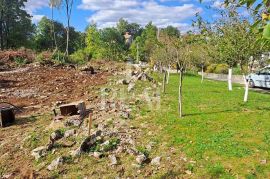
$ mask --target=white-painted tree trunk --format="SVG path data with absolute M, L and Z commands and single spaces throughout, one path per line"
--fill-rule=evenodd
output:
M 167 77 L 167 84 L 169 84 L 170 73 L 171 67 L 170 69 L 170 64 L 169 67 L 167 71 L 168 72 Z
M 228 75 L 228 87 L 229 91 L 232 91 L 232 68 L 229 68 Z
M 244 98 L 244 102 L 247 102 L 248 100 L 249 86 L 249 79 L 247 82 L 246 77 L 244 74 L 243 77 L 245 84 L 244 82 L 245 86 L 245 91 Z
M 201 79 L 201 83 L 203 83 L 204 79 L 204 67 L 202 66 L 201 76 L 202 78 Z

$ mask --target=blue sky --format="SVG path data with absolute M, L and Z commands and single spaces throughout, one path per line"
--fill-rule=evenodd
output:
M 198 0 L 74 0 L 73 10 L 72 14 L 71 25 L 80 31 L 84 31 L 87 25 L 94 21 L 101 28 L 115 26 L 116 22 L 122 17 L 130 22 L 136 22 L 143 26 L 146 25 L 150 20 L 159 27 L 164 27 L 168 25 L 172 25 L 179 28 L 182 31 L 190 30 L 192 19 L 194 19 L 196 13 L 199 12 L 205 19 L 211 19 L 215 17 L 215 11 L 207 8 L 207 7 L 220 8 L 222 3 L 221 0 L 214 1 L 210 0 L 204 0 L 203 4 L 199 3 Z M 33 16 L 32 20 L 36 23 L 44 16 L 51 17 L 51 11 L 48 4 L 49 0 L 29 0 L 25 5 L 26 10 Z M 59 21 L 65 23 L 66 19 L 63 7 L 55 12 L 55 18 Z

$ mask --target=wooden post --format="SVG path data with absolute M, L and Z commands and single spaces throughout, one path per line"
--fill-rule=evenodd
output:
M 93 111 L 92 113 L 92 110 L 89 114 L 88 128 L 88 134 L 90 137 L 91 133 L 92 119 Z

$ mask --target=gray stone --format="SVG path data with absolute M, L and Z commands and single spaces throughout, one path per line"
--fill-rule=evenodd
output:
M 138 151 L 137 150 L 133 148 L 130 148 L 126 150 L 127 153 L 131 155 L 137 155 L 138 153 Z
M 117 165 L 118 163 L 117 159 L 115 155 L 110 155 L 108 156 L 109 158 L 111 163 L 109 164 L 112 165 Z
M 63 135 L 60 130 L 58 130 L 54 131 L 50 136 L 50 140 L 52 141 L 55 141 L 60 139 L 64 136 Z
M 85 152 L 96 142 L 98 137 L 101 136 L 102 132 L 99 130 L 95 132 L 89 137 L 88 137 L 85 139 L 84 140 L 81 144 L 78 150 L 82 151 L 80 152 Z
M 159 166 L 160 165 L 161 157 L 155 157 L 155 158 L 151 160 L 151 164 L 154 165 Z
M 49 166 L 46 168 L 51 171 L 56 170 L 59 166 L 63 165 L 64 161 L 64 158 L 62 157 L 58 157 L 57 159 L 53 160 Z
M 129 119 L 130 117 L 130 112 L 128 111 L 122 111 L 121 116 L 122 117 L 125 119 Z
M 31 155 L 35 157 L 35 160 L 39 160 L 42 156 L 43 157 L 47 155 L 47 147 L 46 146 L 42 146 L 37 148 L 33 150 L 32 149 Z
M 71 130 L 67 130 L 64 134 L 64 137 L 67 138 L 75 135 L 76 134 L 76 130 L 74 129 L 69 129 Z
M 82 121 L 80 115 L 73 115 L 75 116 L 70 116 L 65 123 L 65 126 L 76 126 L 77 127 L 81 125 Z
M 135 86 L 135 83 L 130 83 L 128 86 L 128 92 L 132 92 L 130 91 L 134 90 Z
M 82 152 L 80 148 L 79 147 L 78 149 L 71 151 L 70 155 L 71 153 L 71 156 L 76 157 L 80 156 Z
M 103 154 L 100 152 L 94 152 L 93 155 L 95 158 L 101 158 Z
M 140 154 L 142 155 L 138 155 L 136 158 L 137 163 L 141 165 L 142 163 L 143 165 L 144 160 L 145 162 L 147 158 L 146 157 L 144 154 Z

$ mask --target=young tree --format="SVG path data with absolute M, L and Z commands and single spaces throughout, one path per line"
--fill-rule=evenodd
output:
M 69 55 L 69 49 L 70 33 L 70 23 L 72 12 L 73 4 L 73 0 L 64 0 L 64 2 L 66 13 L 67 20 L 66 35 L 66 48 L 65 55 L 68 59 Z
M 62 0 L 50 0 L 49 3 L 49 4 L 51 8 L 51 17 L 52 27 L 52 31 L 53 35 L 52 35 L 54 43 L 53 42 L 53 46 L 55 46 L 55 51 L 59 50 L 58 49 L 58 47 L 57 43 L 55 30 L 54 17 L 54 8 L 59 8 L 62 3 Z

